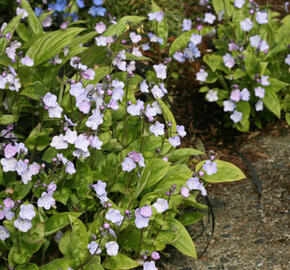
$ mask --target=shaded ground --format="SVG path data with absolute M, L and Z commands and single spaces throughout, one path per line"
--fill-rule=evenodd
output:
M 215 231 L 208 250 L 200 260 L 194 260 L 186 257 L 174 249 L 169 250 L 170 256 L 169 260 L 163 262 L 161 269 L 175 270 L 202 270 L 210 269 L 215 270 L 230 269 L 266 269 L 283 270 L 289 269 L 289 260 L 290 256 L 289 243 L 290 233 L 289 229 L 290 221 L 289 217 L 290 187 L 290 134 L 289 129 L 283 121 L 276 125 L 271 125 L 263 132 L 255 132 L 242 136 L 244 142 L 236 149 L 247 157 L 255 168 L 262 184 L 263 193 L 260 199 L 249 177 L 243 181 L 226 184 L 217 184 L 209 188 L 209 197 L 213 205 L 216 220 Z M 201 252 L 206 244 L 206 241 L 210 231 L 209 225 L 206 233 L 196 241 L 197 251 Z M 222 156 L 221 158 L 232 159 L 235 154 L 229 155 L 229 151 L 217 150 L 217 155 Z M 196 235 L 197 226 L 193 225 L 189 230 L 192 236 Z M 237 157 L 231 161 L 242 166 L 242 161 Z M 245 168 L 246 174 L 250 176 L 249 172 Z

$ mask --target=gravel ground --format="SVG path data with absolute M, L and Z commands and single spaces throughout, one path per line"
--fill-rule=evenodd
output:
M 209 197 L 213 205 L 216 220 L 215 227 L 215 232 L 208 249 L 204 256 L 198 260 L 185 257 L 178 251 L 174 249 L 168 249 L 170 256 L 167 261 L 163 260 L 161 269 L 176 270 L 210 270 L 268 269 L 279 270 L 290 269 L 290 251 L 289 244 L 290 232 L 289 228 L 290 222 L 289 216 L 290 186 L 290 131 L 286 129 L 278 137 L 264 133 L 242 144 L 239 150 L 252 162 L 262 184 L 263 193 L 260 199 L 249 177 L 248 179 L 239 182 L 224 184 L 218 184 L 210 188 Z M 206 243 L 207 237 L 211 231 L 208 225 L 207 233 L 195 241 L 198 253 L 202 251 Z M 188 229 L 192 236 L 196 235 L 196 224 Z M 253 156 L 248 153 L 261 153 Z

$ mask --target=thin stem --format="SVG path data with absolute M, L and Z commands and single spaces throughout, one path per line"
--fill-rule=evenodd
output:
M 144 228 L 141 229 L 141 234 L 139 246 L 138 251 L 137 249 L 135 255 L 136 257 L 140 254 L 141 248 L 143 241 Z
M 141 126 L 141 136 L 140 147 L 140 151 L 138 152 L 142 153 L 143 143 L 143 136 L 144 138 L 143 134 L 144 136 L 145 124 L 145 119 L 143 116 Z

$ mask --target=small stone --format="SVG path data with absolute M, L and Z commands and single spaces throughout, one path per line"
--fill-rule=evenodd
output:
M 230 238 L 230 235 L 228 234 L 221 234 L 220 237 L 225 238 Z
M 262 244 L 264 241 L 264 239 L 258 239 L 253 242 L 256 244 Z

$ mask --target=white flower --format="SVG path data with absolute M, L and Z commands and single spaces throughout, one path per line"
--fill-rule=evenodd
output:
M 155 85 L 151 90 L 151 91 L 153 95 L 154 96 L 158 98 L 162 98 L 164 95 L 165 93 L 166 95 L 167 91 L 164 87 L 160 87 L 157 85 Z M 161 83 L 160 86 L 162 85 Z
M 234 6 L 238 8 L 242 8 L 245 3 L 245 0 L 235 0 L 234 2 Z
M 151 218 L 144 217 L 141 215 L 140 210 L 138 207 L 135 211 L 135 223 L 136 227 L 140 229 L 143 228 L 148 227 L 148 226 L 150 219 Z
M 48 91 L 44 97 L 43 96 L 43 101 L 46 106 L 51 107 L 55 107 L 57 104 L 57 99 L 56 95 L 52 94 L 49 92 Z
M 161 123 L 158 121 L 157 120 L 155 124 L 150 126 L 149 130 L 157 137 L 157 136 L 164 135 L 164 131 L 165 125 Z
M 269 46 L 265 40 L 262 40 L 260 44 L 260 51 L 265 52 L 269 49 Z
M 77 172 L 76 171 L 74 164 L 70 161 L 68 161 L 66 165 L 65 171 L 69 174 L 71 175 Z
M 180 139 L 180 137 L 178 136 L 173 136 L 175 137 L 171 137 L 168 139 L 170 144 L 174 147 L 179 146 L 181 144 Z
M 218 101 L 218 91 L 210 90 L 209 90 L 206 95 L 206 99 L 210 102 L 213 102 Z
M 285 59 L 285 63 L 289 65 L 290 65 L 290 55 L 289 53 Z
M 10 237 L 10 233 L 7 229 L 7 228 L 1 225 L 0 226 L 0 240 L 4 241 L 8 238 Z
M 185 137 L 187 133 L 186 134 L 185 127 L 182 125 L 176 125 L 177 132 L 179 136 L 184 137 Z
M 260 100 L 255 104 L 255 107 L 256 111 L 263 111 L 263 102 L 264 101 Z
M 137 57 L 142 57 L 143 56 L 139 48 L 140 47 L 134 47 L 132 51 L 132 54 Z
M 241 121 L 243 116 L 244 115 L 240 112 L 235 110 L 231 115 L 230 117 L 234 123 L 237 123 Z
M 116 256 L 118 254 L 119 246 L 115 241 L 109 241 L 111 242 L 107 242 L 105 246 L 106 246 L 107 254 L 110 256 Z
M 242 89 L 242 91 L 240 92 L 241 96 L 241 100 L 244 101 L 249 101 L 250 97 L 250 93 L 248 89 L 246 88 Z
M 141 82 L 140 85 L 140 91 L 144 93 L 149 93 L 148 87 L 149 89 L 147 82 L 146 84 L 146 80 L 145 80 Z
M 32 222 L 30 220 L 26 219 L 23 219 L 19 218 L 14 221 L 14 227 L 23 232 L 26 232 L 30 230 L 32 226 Z
M 49 117 L 52 118 L 61 118 L 61 114 L 63 110 L 58 104 L 56 106 L 48 109 Z
M 161 64 L 155 65 L 153 65 L 153 67 L 156 73 L 157 77 L 158 78 L 162 79 L 166 79 L 166 72 L 167 66 L 160 63 Z
M 252 47 L 257 48 L 258 48 L 261 42 L 261 37 L 259 35 L 255 35 L 255 36 L 250 37 L 250 43 Z
M 268 82 L 269 76 L 261 76 L 261 84 L 264 86 L 269 86 L 270 84 L 269 80 Z
M 6 158 L 2 158 L 1 161 L 2 168 L 4 172 L 15 171 L 16 169 L 17 164 L 17 160 L 15 158 L 11 158 L 7 159 Z
M 257 87 L 253 90 L 255 90 L 255 96 L 261 98 L 261 99 L 264 98 L 265 94 L 265 89 L 261 87 Z
M 95 29 L 97 33 L 102 34 L 106 29 L 106 25 L 102 22 L 100 22 L 96 24 Z
M 77 136 L 77 132 L 73 130 L 73 131 L 69 129 L 67 129 L 66 132 L 65 137 L 64 135 L 63 140 L 71 144 L 74 144 L 76 142 Z
M 75 142 L 75 147 L 83 151 L 83 152 L 87 152 L 88 150 L 89 143 L 90 145 L 88 138 L 84 135 L 82 134 L 78 136 Z
M 252 29 L 253 25 L 253 23 L 250 18 L 246 18 L 246 19 L 240 22 L 240 25 L 243 31 L 250 31 Z
M 23 19 L 29 16 L 28 15 L 28 14 L 26 10 L 22 8 L 18 7 L 17 6 L 16 12 L 17 16 L 21 14 L 22 14 L 22 17 L 21 18 Z
M 264 12 L 258 11 L 256 15 L 256 21 L 260 24 L 264 24 L 268 23 L 268 16 L 267 12 Z
M 106 217 L 106 219 L 119 226 L 120 226 L 124 218 L 121 214 L 120 211 L 121 210 L 110 208 L 108 212 L 105 217 Z
M 200 69 L 199 72 L 196 73 L 196 78 L 198 81 L 202 81 L 202 82 L 206 81 L 206 79 L 208 75 L 208 73 L 203 70 L 205 69 Z
M 225 112 L 230 111 L 234 111 L 234 110 L 236 106 L 236 105 L 233 101 L 229 100 L 227 100 L 223 102 L 224 110 Z
M 92 134 L 89 138 L 90 146 L 96 149 L 101 149 L 101 148 L 103 144 L 103 143 L 101 140 L 100 141 L 98 136 L 92 136 Z
M 197 34 L 193 34 L 190 39 L 191 43 L 194 43 L 192 44 L 196 45 L 200 44 L 202 40 L 202 36 Z
M 187 31 L 191 30 L 192 24 L 191 20 L 189 19 L 185 19 L 183 20 L 182 29 L 183 31 Z
M 87 246 L 89 250 L 92 255 L 99 254 L 101 253 L 101 248 L 100 250 L 98 243 L 97 245 L 96 241 L 91 241 Z
M 107 195 L 106 188 L 106 183 L 100 180 L 98 180 L 97 184 L 92 185 L 92 187 L 93 187 L 95 191 L 97 196 L 100 197 L 106 195 Z
M 235 65 L 235 61 L 233 57 L 228 53 L 226 53 L 223 57 L 223 61 L 226 67 L 231 68 Z
M 103 115 L 100 113 L 99 109 L 95 109 L 94 111 L 93 109 L 93 114 L 90 116 L 86 122 L 86 126 L 90 128 L 95 131 L 96 130 L 99 128 L 97 127 L 103 123 L 103 117 L 102 119 Z
M 133 43 L 137 43 L 142 39 L 141 35 L 136 34 L 135 32 L 131 32 L 129 36 L 130 36 L 130 38 Z
M 105 47 L 107 44 L 107 37 L 101 36 L 99 37 L 97 37 L 95 38 L 97 46 L 101 46 Z
M 34 65 L 34 63 L 33 59 L 28 56 L 25 56 L 25 57 L 21 59 L 21 62 L 22 64 L 30 67 Z
M 215 21 L 216 17 L 216 16 L 211 13 L 205 13 L 204 22 L 208 22 L 207 23 L 211 24 Z
M 31 220 L 35 217 L 36 213 L 32 204 L 28 204 L 26 205 L 22 204 L 20 207 L 20 211 L 19 214 L 20 218 L 25 219 Z
M 68 145 L 66 141 L 65 140 L 65 136 L 62 134 L 61 133 L 58 137 L 57 135 L 53 137 L 51 144 L 50 142 L 50 146 L 51 146 L 59 150 L 62 149 L 67 149 Z
M 37 203 L 38 207 L 43 207 L 47 210 L 48 210 L 53 206 L 55 206 L 55 199 L 51 196 L 53 195 L 45 192 L 43 192 L 41 196 L 42 197 L 38 199 Z
M 144 108 L 144 102 L 140 100 L 139 101 L 138 99 L 136 104 L 132 104 L 127 107 L 127 111 L 130 115 L 135 116 L 140 116 L 141 114 L 141 110 L 145 109 Z
M 155 266 L 155 262 L 153 261 L 148 261 L 150 262 L 145 262 L 143 265 L 143 270 L 157 270 L 159 269 Z
M 129 172 L 135 169 L 136 168 L 136 164 L 133 159 L 126 157 L 122 163 L 122 170 L 125 171 Z
M 168 209 L 168 201 L 166 199 L 158 198 L 156 202 L 153 205 L 155 209 L 156 209 L 158 213 L 162 213 Z

